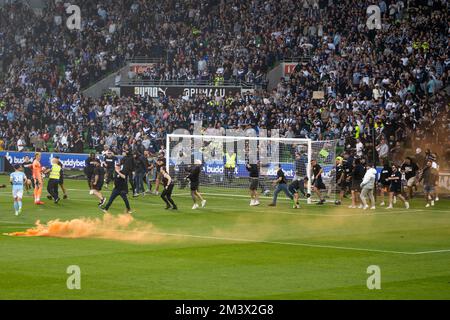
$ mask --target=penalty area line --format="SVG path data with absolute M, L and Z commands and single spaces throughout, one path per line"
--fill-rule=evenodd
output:
M 367 252 L 384 253 L 404 255 L 419 255 L 437 253 L 441 253 L 450 252 L 450 249 L 437 250 L 416 252 L 408 252 L 388 250 L 361 248 L 349 247 L 326 245 L 312 244 L 292 242 L 276 241 L 260 240 L 246 239 L 223 237 L 208 236 L 198 235 L 182 234 L 166 233 L 150 233 L 148 234 L 167 236 L 179 237 L 194 238 L 210 240 L 251 243 L 268 244 L 274 245 L 295 246 L 308 247 L 315 248 L 330 249 Z
M 313 248 L 332 249 L 340 250 L 357 251 L 394 254 L 409 255 L 417 254 L 416 253 L 408 252 L 375 249 L 361 248 L 349 247 L 326 245 L 312 244 L 291 242 L 277 241 L 262 240 L 246 239 L 225 237 L 221 237 L 200 235 L 169 233 L 157 232 L 135 231 L 119 230 L 119 232 L 136 232 L 154 235 L 173 237 L 187 238 L 191 238 L 209 240 L 225 241 L 236 242 L 248 243 L 265 244 L 273 245 L 294 246 L 309 247 Z

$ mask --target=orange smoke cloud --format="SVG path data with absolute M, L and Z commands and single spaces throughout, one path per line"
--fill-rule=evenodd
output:
M 46 237 L 69 238 L 99 238 L 123 241 L 148 242 L 155 242 L 161 240 L 161 236 L 157 234 L 155 227 L 150 223 L 140 224 L 139 227 L 132 229 L 130 227 L 134 220 L 130 214 L 126 214 L 114 216 L 110 214 L 106 214 L 101 218 L 80 218 L 67 221 L 54 220 L 50 221 L 46 224 L 42 224 L 37 220 L 36 227 L 29 229 L 24 232 L 17 232 L 6 234 L 10 236 L 33 237 Z

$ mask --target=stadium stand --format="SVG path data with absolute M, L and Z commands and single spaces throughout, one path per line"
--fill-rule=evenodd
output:
M 17 1 L 0 8 L 0 50 L 2 74 L 0 78 L 0 150 L 31 150 L 81 153 L 93 150 L 113 149 L 119 155 L 126 150 L 158 152 L 167 134 L 178 128 L 193 130 L 194 121 L 202 121 L 205 128 L 256 128 L 279 129 L 281 135 L 289 138 L 338 139 L 341 147 L 348 151 L 375 150 L 377 159 L 386 156 L 395 161 L 403 160 L 405 150 L 425 149 L 430 148 L 441 156 L 443 165 L 449 161 L 450 139 L 448 93 L 450 62 L 448 51 L 448 3 L 444 1 L 379 1 L 382 14 L 382 30 L 367 30 L 365 8 L 374 1 L 317 1 L 271 0 L 250 2 L 217 0 L 185 1 L 96 1 L 77 0 L 70 2 L 82 8 L 83 27 L 81 32 L 68 30 L 64 23 L 65 14 L 63 1 L 48 1 L 41 17 L 24 2 Z M 180 97 L 119 97 L 108 95 L 96 100 L 83 95 L 81 90 L 123 67 L 129 59 L 142 56 L 161 60 L 139 76 L 140 80 L 167 81 L 208 81 L 212 86 L 224 81 L 249 83 L 261 89 L 225 97 L 221 99 L 199 95 L 188 99 Z M 266 73 L 279 61 L 306 56 L 312 57 L 307 63 L 301 63 L 271 91 L 265 90 Z M 322 93 L 324 99 L 315 97 L 316 92 Z

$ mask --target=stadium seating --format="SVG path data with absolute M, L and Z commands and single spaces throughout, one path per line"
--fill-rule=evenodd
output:
M 63 1 L 49 1 L 41 16 L 19 0 L 0 9 L 0 50 L 2 74 L 0 78 L 0 137 L 6 149 L 50 150 L 79 153 L 110 148 L 119 153 L 129 150 L 158 152 L 166 134 L 178 128 L 192 129 L 192 122 L 202 120 L 205 127 L 278 129 L 285 137 L 306 137 L 316 139 L 339 139 L 341 147 L 354 151 L 360 140 L 366 150 L 373 149 L 384 141 L 388 144 L 392 161 L 403 158 L 399 144 L 410 149 L 431 147 L 444 158 L 449 150 L 448 92 L 450 65 L 447 43 L 448 29 L 448 4 L 436 0 L 430 8 L 422 1 L 409 1 L 409 7 L 405 7 L 404 1 L 379 1 L 382 12 L 382 31 L 367 31 L 365 9 L 373 1 L 278 1 L 272 0 L 248 2 L 207 0 L 195 1 L 96 1 L 78 0 L 70 2 L 82 8 L 82 31 L 70 31 L 64 24 L 65 13 Z M 156 99 L 106 96 L 97 100 L 82 96 L 82 89 L 119 69 L 130 58 L 141 56 L 162 59 L 160 63 L 143 75 L 147 80 L 208 81 L 213 85 L 218 78 L 227 81 L 243 81 L 259 86 L 264 83 L 267 73 L 279 60 L 300 58 L 306 54 L 312 58 L 307 64 L 301 64 L 272 91 L 262 90 L 217 100 L 202 96 L 189 99 L 161 97 Z M 323 99 L 315 97 L 313 92 L 322 92 Z

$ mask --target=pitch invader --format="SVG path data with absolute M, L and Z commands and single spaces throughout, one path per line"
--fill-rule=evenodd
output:
M 419 182 L 423 182 L 426 201 L 426 206 L 427 208 L 435 205 L 436 193 L 436 189 L 438 174 L 437 170 L 433 168 L 432 162 L 433 161 L 429 160 L 426 165 L 422 172 Z
M 24 158 L 24 162 L 22 163 L 23 169 L 24 172 L 27 178 L 27 181 L 25 187 L 28 195 L 31 188 L 34 188 L 34 183 L 33 178 L 32 167 L 33 163 L 28 156 L 25 156 Z
M 84 172 L 86 176 L 88 185 L 89 186 L 89 190 L 92 190 L 92 180 L 96 162 L 97 161 L 95 153 L 91 153 L 87 159 L 85 161 L 85 165 Z
M 14 205 L 15 215 L 17 216 L 22 213 L 22 200 L 23 196 L 24 186 L 27 182 L 28 179 L 22 170 L 22 168 L 20 165 L 16 165 L 15 168 L 15 172 L 11 173 L 10 178 L 10 182 L 12 186 L 12 192 L 14 200 Z
M 123 172 L 121 164 L 116 164 L 115 168 L 114 189 L 113 189 L 108 202 L 105 207 L 101 207 L 104 213 L 107 213 L 109 209 L 113 203 L 116 198 L 120 196 L 123 200 L 125 204 L 126 208 L 126 213 L 132 214 L 130 204 L 127 196 L 128 192 L 128 186 L 127 177 L 125 173 Z
M 206 200 L 204 199 L 199 191 L 200 176 L 201 172 L 202 162 L 201 160 L 195 160 L 194 165 L 190 170 L 190 174 L 186 177 L 190 182 L 191 196 L 194 203 L 192 209 L 195 210 L 199 208 L 199 204 L 197 202 L 199 200 L 203 209 L 206 205 Z
M 260 205 L 258 191 L 257 192 L 259 185 L 259 171 L 258 164 L 251 164 L 247 163 L 246 168 L 249 173 L 250 184 L 249 187 L 251 199 L 250 204 L 250 206 L 256 206 Z
M 325 202 L 324 198 L 322 197 L 321 190 L 326 190 L 326 187 L 322 179 L 323 170 L 321 166 L 317 163 L 317 161 L 313 159 L 311 162 L 312 173 L 313 179 L 312 183 L 314 191 L 318 197 L 319 199 L 318 205 L 323 205 Z
M 94 162 L 94 169 L 92 175 L 91 189 L 90 194 L 93 195 L 99 199 L 98 207 L 102 207 L 106 203 L 106 199 L 103 195 L 101 191 L 104 183 L 105 170 L 101 165 L 101 164 L 100 160 L 96 159 Z
M 287 185 L 287 181 L 285 175 L 285 174 L 281 166 L 281 164 L 280 163 L 277 167 L 277 179 L 273 181 L 273 186 L 276 186 L 271 204 L 268 205 L 271 207 L 276 207 L 278 195 L 282 190 L 288 198 L 292 200 L 294 199 L 293 195 L 289 192 Z
M 118 159 L 111 150 L 108 150 L 104 158 L 104 162 L 106 170 L 105 181 L 105 186 L 107 190 L 110 183 L 114 178 L 115 166 L 118 162 Z
M 339 200 L 336 200 L 335 203 L 337 205 L 341 205 L 346 191 L 346 180 L 344 163 L 344 159 L 341 157 L 337 157 L 336 160 L 336 185 L 338 186 L 339 190 Z
M 390 185 L 389 192 L 390 190 L 389 199 L 389 206 L 385 209 L 392 209 L 393 207 L 393 202 L 394 196 L 396 196 L 401 200 L 404 202 L 406 209 L 409 209 L 409 202 L 403 197 L 402 192 L 402 185 L 401 181 L 402 175 L 398 169 L 396 165 L 392 165 L 392 171 L 391 176 L 386 180 L 390 181 Z
M 161 192 L 161 197 L 166 204 L 166 210 L 172 209 L 173 210 L 178 210 L 178 209 L 175 203 L 172 198 L 172 194 L 174 186 L 174 182 L 173 180 L 167 171 L 165 166 L 162 166 L 160 169 L 161 176 L 164 189 L 162 193 Z
M 311 196 L 310 194 L 306 192 L 306 186 L 308 185 L 309 179 L 308 177 L 304 177 L 303 179 L 296 179 L 290 184 L 288 188 L 289 192 L 293 195 L 293 202 L 294 200 L 293 208 L 296 209 L 300 209 L 299 198 L 301 192 L 308 200 Z

